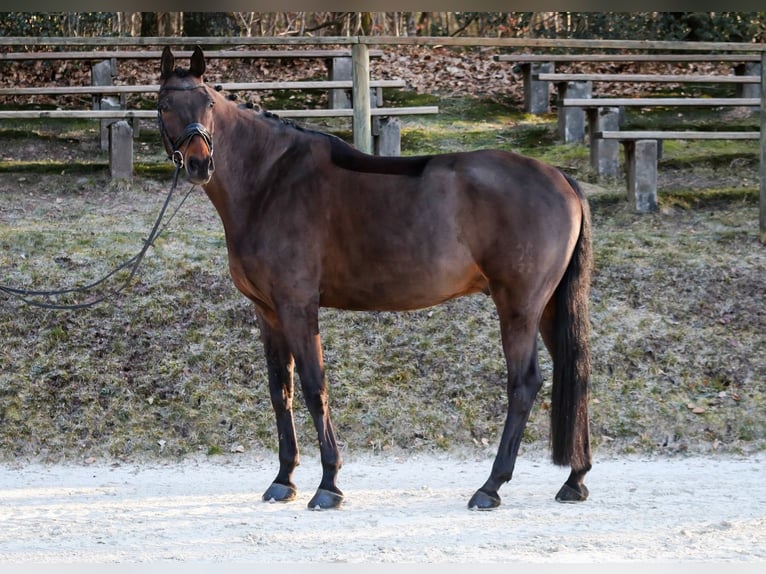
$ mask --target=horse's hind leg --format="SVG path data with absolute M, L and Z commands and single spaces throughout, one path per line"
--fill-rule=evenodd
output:
M 299 462 L 298 448 L 292 408 L 294 391 L 293 376 L 293 358 L 288 348 L 284 335 L 277 329 L 273 328 L 259 315 L 260 326 L 266 359 L 271 400 L 275 415 L 279 444 L 279 458 L 280 466 L 277 476 L 262 497 L 264 501 L 288 502 L 296 498 L 296 488 L 292 481 L 292 474 Z
M 502 342 L 508 369 L 508 379 L 507 384 L 508 406 L 506 421 L 490 476 L 482 487 L 473 495 L 468 504 L 469 509 L 489 510 L 500 505 L 500 497 L 498 491 L 501 485 L 511 480 L 519 448 L 527 421 L 536 396 L 542 384 L 542 380 L 537 359 L 537 324 L 536 317 L 531 317 L 517 312 L 517 306 L 513 305 L 504 289 L 493 294 L 500 318 Z

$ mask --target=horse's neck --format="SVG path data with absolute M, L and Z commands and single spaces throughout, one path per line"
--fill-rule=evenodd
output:
M 242 159 L 248 172 L 253 176 L 262 170 L 267 170 L 285 150 L 291 146 L 295 137 L 293 130 L 284 128 L 273 120 L 259 116 L 251 110 L 234 109 L 216 119 L 216 125 L 221 124 L 221 135 L 226 141 L 223 147 L 226 155 L 239 160 L 227 162 L 227 168 L 236 169 L 242 169 Z M 244 174 L 236 174 L 237 179 L 241 179 Z
M 253 111 L 234 109 L 215 117 L 215 146 L 214 159 L 216 167 L 211 182 L 204 186 L 204 190 L 214 205 L 227 229 L 233 226 L 235 212 L 253 212 L 252 208 L 260 199 L 260 194 L 269 187 L 263 183 L 270 179 L 269 172 L 283 150 L 290 146 L 290 131 L 269 125 L 269 119 L 259 118 Z

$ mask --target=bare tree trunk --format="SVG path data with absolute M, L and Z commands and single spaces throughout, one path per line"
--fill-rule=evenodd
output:
M 64 17 L 64 27 L 65 31 L 68 36 L 79 36 L 79 12 L 67 12 Z
M 421 12 L 417 23 L 416 30 L 416 35 L 421 36 L 427 36 L 430 34 L 431 12 Z
M 182 34 L 183 28 L 183 12 L 157 12 L 158 28 L 158 36 L 177 36 Z
M 368 36 L 372 34 L 373 24 L 372 13 L 368 12 L 360 12 L 358 18 L 359 24 L 357 32 L 362 35 Z
M 251 37 L 252 33 L 253 25 L 257 18 L 257 13 L 253 12 L 234 12 L 234 13 L 242 26 L 245 32 L 245 37 Z
M 142 12 L 116 12 L 116 27 L 115 32 L 121 36 L 131 36 L 133 37 L 140 36 L 141 32 L 141 28 Z

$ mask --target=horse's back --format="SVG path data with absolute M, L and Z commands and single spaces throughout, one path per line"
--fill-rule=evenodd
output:
M 450 183 L 456 193 L 462 232 L 477 254 L 501 262 L 503 258 L 501 251 L 527 252 L 524 257 L 519 257 L 519 262 L 544 264 L 551 251 L 564 252 L 567 259 L 579 234 L 582 212 L 579 194 L 565 174 L 555 167 L 532 158 L 501 150 L 481 150 L 459 154 L 439 156 L 428 167 L 435 173 L 449 173 Z M 434 180 L 438 187 L 444 177 L 435 175 Z

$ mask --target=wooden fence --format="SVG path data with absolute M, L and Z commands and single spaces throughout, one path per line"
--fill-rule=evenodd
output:
M 99 37 L 90 38 L 38 37 L 31 38 L 0 37 L 0 45 L 97 46 L 181 46 L 241 46 L 264 45 L 274 46 L 285 45 L 295 46 L 324 45 L 352 46 L 354 88 L 353 95 L 354 121 L 360 124 L 359 136 L 361 145 L 370 140 L 372 129 L 370 115 L 369 66 L 369 46 L 402 45 L 506 48 L 527 52 L 531 50 L 595 50 L 676 51 L 761 53 L 761 73 L 760 186 L 759 234 L 760 242 L 766 245 L 766 44 L 727 42 L 694 42 L 525 38 L 411 37 L 370 36 L 349 36 L 345 37 L 292 37 L 288 38 L 266 37 Z

